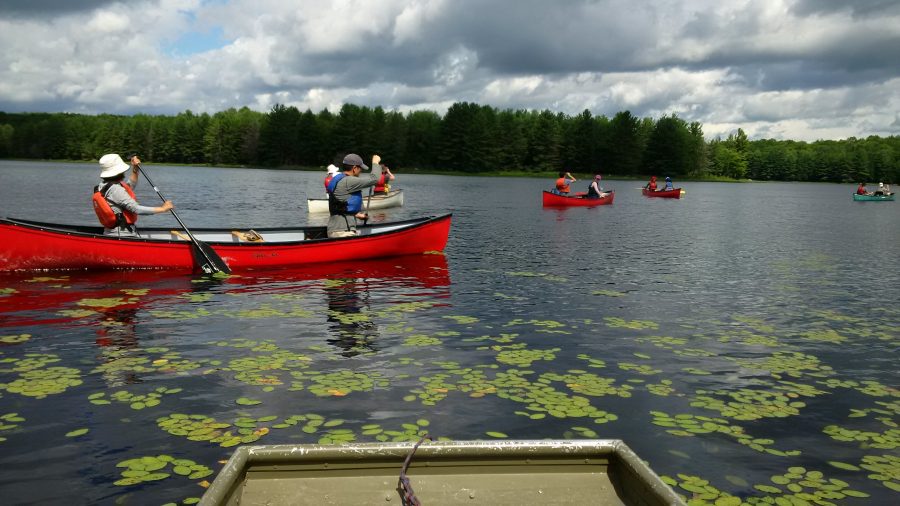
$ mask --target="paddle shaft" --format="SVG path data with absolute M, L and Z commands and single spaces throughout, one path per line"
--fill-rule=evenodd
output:
M 369 217 L 371 199 L 374 191 L 374 186 L 370 186 L 370 187 L 365 208 L 365 213 L 366 217 L 363 221 L 363 225 L 366 225 Z M 382 177 L 384 173 L 382 168 Z M 375 164 L 373 162 L 373 170 Z
M 206 263 L 199 266 L 207 274 L 223 271 L 228 272 L 227 268 L 222 261 L 223 268 L 217 265 L 210 257 L 201 245 L 200 241 L 198 241 L 186 226 L 177 214 L 173 208 L 169 210 L 178 223 L 188 236 L 191 241 L 206 261 Z M 160 191 L 148 176 L 141 164 L 137 164 L 138 169 L 163 202 L 167 201 Z

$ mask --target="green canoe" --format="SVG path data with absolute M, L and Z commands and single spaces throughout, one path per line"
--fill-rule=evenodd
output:
M 413 495 L 424 506 L 459 504 L 476 505 L 598 504 L 621 505 L 684 505 L 683 501 L 621 440 L 525 440 L 521 441 L 460 441 L 425 443 L 413 455 L 406 473 Z M 326 505 L 405 504 L 399 485 L 400 470 L 414 445 L 407 443 L 363 443 L 343 445 L 279 445 L 238 447 L 201 499 L 200 505 Z
M 895 201 L 895 193 L 884 195 L 867 195 L 853 194 L 853 201 Z

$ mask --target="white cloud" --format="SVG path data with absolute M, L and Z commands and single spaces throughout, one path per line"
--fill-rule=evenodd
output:
M 627 108 L 638 117 L 676 113 L 685 120 L 701 122 L 708 137 L 741 127 L 749 134 L 808 140 L 838 136 L 898 133 L 896 112 L 900 107 L 900 52 L 900 10 L 874 4 L 850 8 L 835 2 L 821 4 L 804 0 L 750 2 L 743 0 L 637 3 L 621 0 L 543 2 L 539 0 L 387 0 L 376 2 L 357 0 L 149 0 L 132 3 L 96 0 L 39 11 L 19 1 L 6 17 L 0 4 L 0 110 L 135 113 L 211 112 L 244 105 L 264 112 L 277 102 L 316 111 L 349 102 L 404 111 L 430 108 L 442 114 L 455 101 L 470 101 L 502 108 L 550 109 L 576 115 L 585 109 L 609 116 Z M 222 33 L 222 47 L 192 53 L 171 46 L 191 33 L 209 33 Z

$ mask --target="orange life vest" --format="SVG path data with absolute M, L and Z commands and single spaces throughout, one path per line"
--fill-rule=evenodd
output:
M 566 179 L 565 177 L 561 177 L 556 180 L 556 189 L 561 193 L 566 193 L 570 192 L 570 188 L 568 184 L 566 184 Z
M 107 200 L 105 196 L 112 184 L 120 184 L 133 199 L 136 199 L 135 194 L 130 186 L 125 183 L 106 183 L 108 184 L 95 186 L 92 201 L 95 212 L 100 222 L 104 227 L 112 229 L 117 227 L 121 224 L 132 225 L 137 222 L 137 214 L 126 210 L 119 214 L 114 211 Z M 120 224 L 120 219 L 125 221 Z

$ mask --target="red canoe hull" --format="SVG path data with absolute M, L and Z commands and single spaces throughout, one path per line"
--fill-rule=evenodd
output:
M 647 197 L 668 198 L 674 198 L 678 199 L 681 195 L 681 188 L 677 188 L 672 190 L 662 190 L 654 191 L 650 190 L 646 189 L 642 189 L 642 194 Z
M 2 219 L 0 223 L 0 271 L 73 269 L 78 270 L 153 269 L 192 271 L 194 267 L 191 244 L 184 240 L 137 239 L 102 236 L 96 228 L 34 223 Z M 361 228 L 363 235 L 347 238 L 314 238 L 282 242 L 226 242 L 220 238 L 230 235 L 231 230 L 196 229 L 191 231 L 197 238 L 209 244 L 233 271 L 298 267 L 312 264 L 359 260 L 442 251 L 447 243 L 452 216 L 448 215 L 372 225 Z M 304 233 L 311 237 L 324 236 L 324 226 L 290 229 L 257 229 L 264 237 Z M 141 229 L 146 235 L 165 232 L 160 229 Z M 218 241 L 204 239 L 205 235 L 219 237 Z
M 566 196 L 553 193 L 545 190 L 543 193 L 543 207 L 561 207 L 584 206 L 589 207 L 601 205 L 609 205 L 613 203 L 615 195 L 611 190 L 608 195 L 604 197 L 592 199 L 587 198 L 583 195 L 577 194 L 574 196 Z

